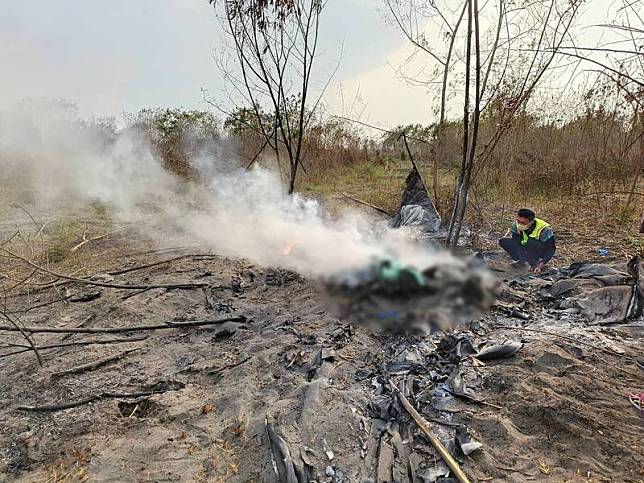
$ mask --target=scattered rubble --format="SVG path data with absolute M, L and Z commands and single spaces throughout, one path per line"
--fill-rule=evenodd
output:
M 330 314 L 311 283 L 286 270 L 257 268 L 241 261 L 195 256 L 164 263 L 143 259 L 136 263 L 147 267 L 130 279 L 124 274 L 104 282 L 121 288 L 101 287 L 101 296 L 79 303 L 46 304 L 59 294 L 45 292 L 34 302 L 27 293 L 14 300 L 24 311 L 19 316 L 42 350 L 43 368 L 16 331 L 8 332 L 4 342 L 22 347 L 3 347 L 0 362 L 7 388 L 1 397 L 0 481 L 46 480 L 50 466 L 83 462 L 91 479 L 278 481 L 395 481 L 406 482 L 488 481 L 565 480 L 588 474 L 598 480 L 638 481 L 642 478 L 641 427 L 641 329 L 639 261 L 627 267 L 577 265 L 538 276 L 501 271 L 501 284 L 489 283 L 489 272 L 478 258 L 457 264 L 418 270 L 382 260 L 352 278 L 345 274 L 329 283 L 327 297 L 347 297 L 353 325 Z M 575 304 L 591 291 L 614 286 L 629 289 L 630 314 L 625 323 L 596 324 Z M 167 286 L 172 279 L 179 288 L 150 289 L 124 301 L 122 287 L 142 278 L 150 286 Z M 363 325 L 377 309 L 395 307 L 403 316 L 373 328 Z M 435 301 L 448 319 L 461 321 L 443 332 Z M 86 293 L 82 281 L 69 281 L 70 293 Z M 433 318 L 416 317 L 416 306 L 427 307 Z M 410 320 L 424 324 L 422 331 L 400 330 L 414 326 Z M 471 314 L 465 310 L 464 298 L 477 307 Z M 85 447 L 82 458 L 73 451 Z M 194 279 L 207 284 L 192 287 Z

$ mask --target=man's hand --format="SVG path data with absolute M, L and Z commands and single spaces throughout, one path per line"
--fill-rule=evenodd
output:
M 534 267 L 533 272 L 536 274 L 538 274 L 542 272 L 544 265 L 541 261 L 537 263 L 538 264 Z

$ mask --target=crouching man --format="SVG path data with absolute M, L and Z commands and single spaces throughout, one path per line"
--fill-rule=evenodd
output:
M 516 220 L 510 228 L 511 237 L 505 237 L 499 240 L 500 246 L 515 260 L 514 265 L 539 273 L 552 258 L 556 249 L 553 231 L 548 223 L 536 217 L 534 212 L 529 209 L 520 209 L 517 214 Z

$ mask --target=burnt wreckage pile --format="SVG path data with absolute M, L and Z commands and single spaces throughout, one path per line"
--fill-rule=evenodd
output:
M 324 282 L 323 289 L 330 301 L 330 307 L 337 317 L 357 324 L 385 330 L 386 337 L 380 363 L 355 371 L 353 379 L 364 384 L 368 404 L 351 408 L 359 421 L 358 448 L 373 481 L 423 482 L 452 481 L 451 475 L 460 481 L 470 481 L 462 467 L 466 457 L 483 446 L 471 436 L 467 427 L 452 421 L 453 413 L 472 403 L 494 406 L 477 396 L 476 390 L 483 382 L 477 370 L 480 361 L 509 357 L 522 348 L 521 342 L 484 340 L 479 343 L 459 332 L 466 322 L 476 319 L 489 310 L 495 300 L 496 281 L 480 258 L 457 258 L 446 254 L 426 267 L 405 266 L 392 259 L 378 259 L 363 270 L 341 273 Z M 326 451 L 330 464 L 325 468 L 316 467 L 307 455 L 306 449 L 292 453 L 274 425 L 267 420 L 267 431 L 273 452 L 275 471 L 282 480 L 291 482 L 320 481 L 345 481 L 343 470 L 332 465 L 332 450 Z M 415 167 L 407 178 L 407 186 L 400 209 L 394 220 L 394 226 L 412 226 L 434 234 L 441 223 Z M 318 369 L 326 358 L 333 357 L 334 351 L 320 348 L 313 360 L 306 366 L 310 381 L 316 378 Z
M 481 370 L 482 362 L 511 357 L 524 347 L 520 342 L 491 340 L 485 336 L 475 339 L 468 328 L 461 326 L 447 334 L 437 331 L 429 336 L 391 335 L 386 337 L 379 362 L 364 365 L 353 372 L 351 378 L 362 385 L 362 396 L 349 404 L 358 424 L 351 424 L 349 437 L 355 441 L 352 451 L 359 452 L 369 478 L 360 481 L 439 482 L 455 481 L 450 475 L 461 481 L 471 481 L 468 457 L 482 447 L 465 425 L 458 422 L 455 414 L 482 405 L 500 408 L 482 399 L 478 393 L 484 382 Z M 325 454 L 305 446 L 289 445 L 273 421 L 266 420 L 266 427 L 272 450 L 275 471 L 281 481 L 295 482 L 324 481 L 331 482 L 354 481 L 356 469 L 343 468 L 334 457 L 334 448 L 323 438 L 320 442 Z M 331 373 L 321 369 L 325 361 L 336 363 L 336 350 L 327 346 L 319 348 L 312 360 L 303 366 L 314 392 L 330 384 Z M 351 472 L 348 480 L 344 474 Z
M 461 482 L 468 479 L 463 473 L 459 478 L 459 466 L 465 463 L 465 457 L 483 446 L 471 436 L 466 426 L 453 422 L 452 415 L 471 403 L 491 405 L 477 396 L 476 390 L 482 383 L 482 378 L 477 372 L 476 358 L 487 360 L 509 357 L 521 349 L 522 344 L 514 342 L 499 344 L 492 342 L 478 345 L 468 337 L 454 333 L 434 338 L 398 337 L 386 343 L 384 362 L 375 374 L 356 374 L 356 378 L 367 377 L 373 391 L 367 410 L 371 420 L 372 439 L 378 440 L 376 481 L 450 481 L 447 477 L 453 473 Z M 430 430 L 450 455 L 447 459 L 421 426 L 432 424 Z M 421 417 L 420 422 L 406 406 L 411 400 Z

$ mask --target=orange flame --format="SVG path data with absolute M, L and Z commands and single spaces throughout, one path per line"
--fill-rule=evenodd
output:
M 282 254 L 283 256 L 287 256 L 292 252 L 294 245 L 294 243 L 289 241 L 290 242 L 287 242 L 283 250 L 282 249 Z

